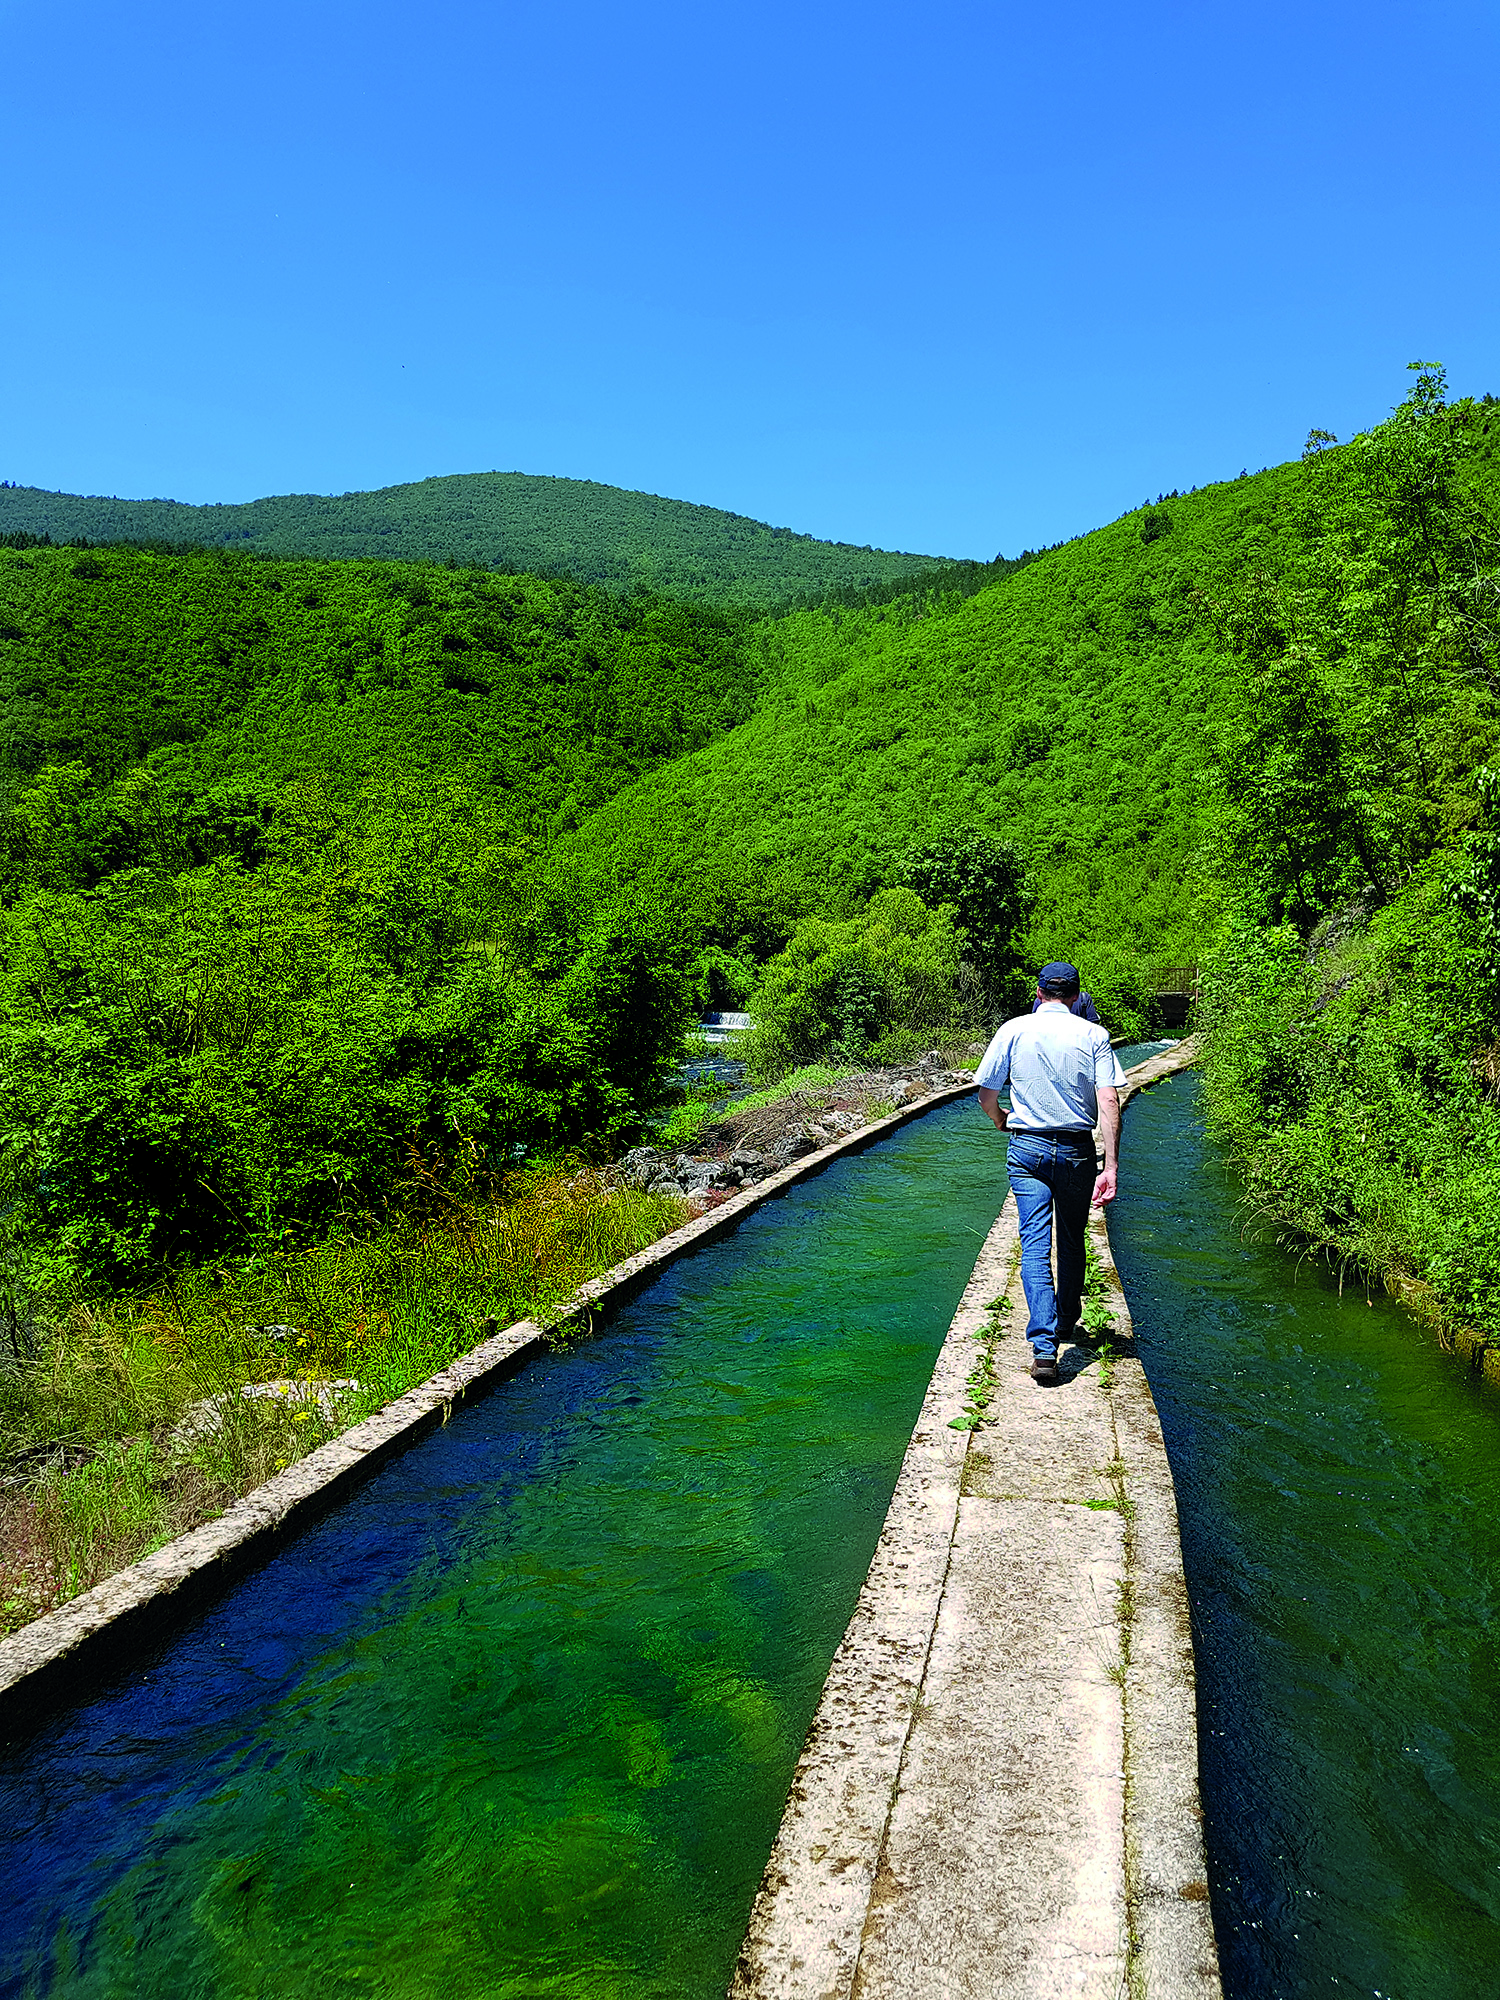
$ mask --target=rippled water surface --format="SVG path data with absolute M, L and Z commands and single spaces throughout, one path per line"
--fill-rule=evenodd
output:
M 1500 1396 L 1442 1353 L 1389 1301 L 1337 1286 L 1271 1243 L 1242 1237 L 1236 1224 L 1238 1189 L 1202 1133 L 1190 1074 L 1145 1093 L 1127 1111 L 1121 1195 L 1110 1230 L 1173 1462 L 1198 1639 L 1202 1760 L 1214 1910 L 1229 1993 L 1239 2000 L 1346 1993 L 1414 2000 L 1483 2000 L 1500 1993 Z
M 58 1722 L 0 1765 L 0 1989 L 23 1995 L 291 1996 L 582 1996 L 596 2000 L 723 1993 L 804 1733 L 862 1581 L 939 1344 L 1005 1190 L 1003 1145 L 969 1100 L 938 1111 L 754 1212 L 731 1237 L 677 1264 L 582 1349 L 542 1359 L 415 1446 L 122 1683 Z
M 721 1994 L 828 1663 L 852 1608 L 942 1333 L 1004 1191 L 1003 1148 L 969 1101 L 939 1111 L 752 1215 L 732 1237 L 675 1266 L 586 1347 L 542 1360 L 412 1449 L 125 1679 L 0 1762 L 0 1991 L 35 1996 L 571 1996 L 620 2000 Z M 1202 1134 L 1189 1077 L 1132 1104 L 1112 1232 L 1173 1459 L 1198 1630 L 1204 1780 L 1216 1922 L 1233 2000 L 1347 1992 L 1400 2000 L 1465 2000 L 1500 1993 L 1500 1405 L 1385 1301 L 1346 1291 L 1236 1228 L 1237 1189 Z

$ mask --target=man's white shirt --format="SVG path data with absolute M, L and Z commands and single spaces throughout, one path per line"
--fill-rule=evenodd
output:
M 1073 1014 L 1064 1002 L 1046 1002 L 1033 1014 L 1020 1015 L 1004 1023 L 990 1043 L 975 1073 L 976 1086 L 998 1091 L 1009 1085 L 1012 1096 L 1008 1125 L 1013 1131 L 1092 1130 L 1098 1123 L 1098 1089 L 1125 1086 L 1126 1077 L 1110 1045 L 1108 1031 Z

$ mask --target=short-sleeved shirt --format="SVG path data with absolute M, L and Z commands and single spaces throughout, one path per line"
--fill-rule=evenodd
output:
M 1064 1002 L 1044 1004 L 1036 1013 L 1007 1020 L 993 1038 L 975 1073 L 976 1086 L 996 1090 L 1011 1086 L 1010 1128 L 1017 1131 L 1093 1130 L 1098 1122 L 1098 1089 L 1123 1086 L 1127 1080 L 1113 1051 L 1106 1030 L 1072 1014 Z

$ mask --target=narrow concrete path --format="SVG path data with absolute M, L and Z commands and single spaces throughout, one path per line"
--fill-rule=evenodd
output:
M 1041 1389 L 1030 1379 L 1014 1205 L 1008 1201 L 980 1256 L 935 1368 L 871 1569 L 809 1734 L 731 1988 L 736 2000 L 908 2000 L 1044 2000 L 1081 1995 L 1083 2000 L 1216 2000 L 1220 1992 L 1202 1849 L 1191 1641 L 1170 1471 L 1101 1219 L 1091 1232 L 1110 1281 L 1113 1325 L 1104 1343 L 1067 1349 L 1057 1389 Z M 1193 1059 L 1189 1044 L 1130 1073 L 1137 1088 Z

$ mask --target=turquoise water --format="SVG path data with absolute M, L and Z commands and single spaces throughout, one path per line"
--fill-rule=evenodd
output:
M 1127 1111 L 1120 1197 L 1110 1230 L 1174 1469 L 1198 1656 L 1201 1758 L 1213 1911 L 1232 2000 L 1379 1994 L 1383 2000 L 1483 2000 L 1500 1992 L 1500 1402 L 1386 1299 L 1346 1287 L 1237 1227 L 1238 1187 L 1201 1130 L 1195 1079 L 1183 1075 L 1143 1095 Z
M 939 1343 L 1003 1191 L 1003 1146 L 968 1101 L 938 1111 L 750 1216 L 732 1237 L 677 1265 L 585 1347 L 544 1358 L 415 1447 L 141 1666 L 0 1759 L 0 1989 L 14 1995 L 313 1996 L 719 1996 L 728 1977 L 802 1738 L 860 1585 Z M 1127 1113 L 1122 1190 L 1110 1227 L 1174 1465 L 1198 1649 L 1203 1783 L 1214 1912 L 1231 2000 L 1348 1993 L 1398 2000 L 1467 2000 L 1500 1992 L 1500 1398 L 1474 1381 L 1387 1301 L 1346 1290 L 1237 1227 L 1238 1188 L 1203 1135 L 1190 1076 L 1146 1092 Z
M 732 1236 L 677 1264 L 586 1346 L 540 1360 L 414 1447 L 148 1661 L 0 1762 L 0 1990 L 13 1994 L 228 1996 L 588 1996 L 588 2000 L 723 1993 L 803 1738 L 870 1558 L 938 1347 L 1005 1189 L 1002 1142 L 968 1099 L 937 1111 L 751 1214 Z

